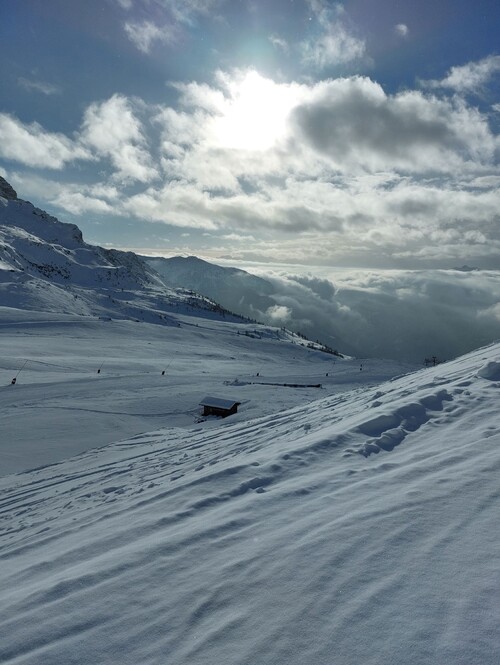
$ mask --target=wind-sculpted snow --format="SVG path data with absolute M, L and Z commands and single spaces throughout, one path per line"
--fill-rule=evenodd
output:
M 496 381 L 500 381 L 500 360 L 496 359 L 488 362 L 478 371 L 478 376 L 489 380 Z
M 1 538 L 0 543 L 0 662 L 38 665 L 103 663 L 191 665 L 362 664 L 448 665 L 496 665 L 499 651 L 500 536 L 498 529 L 498 474 L 500 470 L 500 420 L 497 414 L 500 382 L 478 376 L 480 369 L 497 358 L 500 348 L 494 345 L 442 366 L 410 374 L 379 385 L 361 387 L 253 420 L 144 433 L 55 465 L 0 479 Z

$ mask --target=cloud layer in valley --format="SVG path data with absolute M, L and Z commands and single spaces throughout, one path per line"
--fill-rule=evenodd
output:
M 329 280 L 288 275 L 276 279 L 276 302 L 289 308 L 288 326 L 297 324 L 310 335 L 316 333 L 319 338 L 331 336 L 328 342 L 358 356 L 394 358 L 422 363 L 426 357 L 436 356 L 441 360 L 447 360 L 494 341 L 500 339 L 500 277 L 497 272 L 457 270 L 443 271 L 347 271 L 334 274 Z
M 276 268 L 271 272 L 267 266 L 254 266 L 249 268 L 260 280 L 251 274 L 217 274 L 217 278 L 191 284 L 203 293 L 212 283 L 213 291 L 209 296 L 218 294 L 224 305 L 258 320 L 298 331 L 314 340 L 318 339 L 342 352 L 361 357 L 380 357 L 411 361 L 419 364 L 433 355 L 442 360 L 448 360 L 500 338 L 500 276 L 498 272 L 473 270 L 464 266 L 456 270 L 423 270 L 417 271 L 395 270 L 348 270 L 330 271 L 326 269 L 306 274 Z

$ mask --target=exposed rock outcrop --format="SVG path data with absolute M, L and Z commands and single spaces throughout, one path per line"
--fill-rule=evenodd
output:
M 13 188 L 4 178 L 0 176 L 0 195 L 6 199 L 10 200 L 14 200 L 18 199 L 16 191 Z

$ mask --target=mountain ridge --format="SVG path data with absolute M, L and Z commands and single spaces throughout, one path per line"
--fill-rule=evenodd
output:
M 168 321 L 168 314 L 183 305 L 210 316 L 233 316 L 217 303 L 188 289 L 168 287 L 155 270 L 149 267 L 137 254 L 114 249 L 107 249 L 86 243 L 78 226 L 63 222 L 27 201 L 21 199 L 6 180 L 0 181 L 0 302 L 12 306 L 19 300 L 22 308 L 32 309 L 41 306 L 50 309 L 52 301 L 67 313 L 145 320 L 162 324 Z

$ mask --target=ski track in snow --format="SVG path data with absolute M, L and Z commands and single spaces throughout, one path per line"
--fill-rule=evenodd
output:
M 133 663 L 218 664 L 335 663 L 494 664 L 500 651 L 499 624 L 498 473 L 500 469 L 500 421 L 496 415 L 500 384 L 492 362 L 500 347 L 486 348 L 444 366 L 419 372 L 376 386 L 334 395 L 283 412 L 213 428 L 171 428 L 137 436 L 44 468 L 0 479 L 0 580 L 3 602 L 0 612 L 0 660 L 6 663 Z

